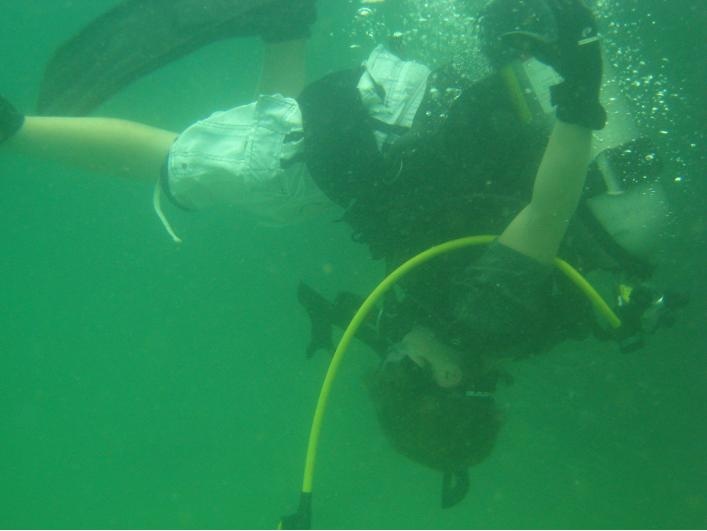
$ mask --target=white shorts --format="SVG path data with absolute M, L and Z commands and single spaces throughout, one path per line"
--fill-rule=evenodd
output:
M 177 138 L 170 150 L 167 162 L 167 185 L 170 195 L 179 205 L 189 209 L 197 209 L 216 204 L 231 204 L 249 211 L 266 223 L 287 224 L 329 213 L 334 217 L 339 210 L 315 184 L 304 163 L 302 121 L 298 104 L 294 99 L 275 95 L 259 97 L 256 102 L 212 115 L 208 118 L 191 126 Z
M 166 188 L 177 204 L 189 209 L 197 209 L 214 204 L 232 204 L 254 213 L 263 221 L 275 224 L 287 224 L 322 215 L 335 219 L 342 211 L 319 189 L 309 173 L 304 161 L 302 116 L 296 100 L 277 95 L 259 97 L 255 103 L 216 113 L 190 127 L 177 138 L 170 151 L 167 163 Z M 424 96 L 429 69 L 418 63 L 402 60 L 380 45 L 372 53 L 365 64 L 366 70 L 357 86 L 364 105 L 375 120 L 403 128 L 409 128 Z M 375 132 L 380 147 L 392 140 L 388 134 Z

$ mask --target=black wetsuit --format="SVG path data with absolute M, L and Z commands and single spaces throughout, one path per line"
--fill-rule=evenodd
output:
M 493 76 L 458 90 L 459 84 L 440 73 L 432 75 L 429 89 L 411 130 L 402 132 L 400 140 L 386 152 L 380 154 L 374 138 L 374 129 L 389 127 L 370 120 L 355 87 L 362 72 L 358 69 L 333 74 L 309 86 L 298 100 L 303 113 L 307 162 L 313 177 L 328 197 L 346 209 L 344 219 L 351 225 L 355 239 L 368 245 L 374 258 L 384 258 L 389 270 L 428 247 L 454 238 L 480 234 L 499 234 L 529 199 L 536 170 L 543 153 L 548 133 L 543 127 L 519 123 L 500 76 Z M 508 355 L 520 356 L 543 349 L 565 338 L 589 335 L 593 326 L 592 311 L 583 296 L 566 279 L 498 245 L 480 260 L 484 250 L 473 249 L 442 256 L 402 279 L 403 297 L 390 296 L 382 323 L 388 343 L 397 341 L 415 324 L 430 326 L 452 343 L 489 342 L 501 332 L 516 330 L 517 334 L 501 333 L 498 348 Z M 603 255 L 582 223 L 574 222 L 560 254 L 584 270 L 598 266 L 595 259 Z M 453 94 L 453 100 L 441 101 L 439 94 Z M 552 319 L 541 318 L 551 311 Z
M 450 85 L 445 79 L 431 79 L 430 86 L 438 90 L 428 92 L 412 126 L 389 151 L 380 154 L 374 139 L 374 130 L 390 127 L 370 120 L 355 88 L 361 73 L 359 69 L 333 74 L 309 86 L 299 99 L 304 121 L 307 163 L 316 182 L 331 199 L 346 209 L 345 219 L 352 227 L 356 239 L 368 245 L 374 258 L 385 258 L 391 265 L 445 239 L 498 230 L 505 225 L 528 199 L 535 171 L 544 147 L 545 134 L 530 126 L 522 126 L 514 121 L 511 103 L 504 98 L 499 77 L 491 77 L 464 91 L 451 103 L 433 95 L 449 93 L 435 84 Z

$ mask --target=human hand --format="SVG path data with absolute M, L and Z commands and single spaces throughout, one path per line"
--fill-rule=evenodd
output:
M 435 381 L 440 387 L 447 388 L 455 387 L 461 383 L 463 376 L 458 360 L 460 354 L 455 350 L 437 339 L 431 330 L 421 327 L 415 327 L 405 337 L 402 342 L 402 349 L 414 362 L 420 366 L 429 368 Z

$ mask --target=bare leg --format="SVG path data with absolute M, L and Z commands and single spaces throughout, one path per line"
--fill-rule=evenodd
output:
M 297 97 L 304 87 L 306 79 L 306 57 L 307 39 L 301 39 L 283 42 L 271 43 L 265 43 L 263 66 L 257 94 L 273 94 L 278 93 L 290 97 Z
M 138 180 L 155 182 L 158 178 L 163 164 L 172 143 L 176 137 L 176 133 L 128 121 L 106 118 L 27 117 L 23 126 L 17 134 L 10 139 L 4 147 L 32 156 L 40 157 L 89 171 Z

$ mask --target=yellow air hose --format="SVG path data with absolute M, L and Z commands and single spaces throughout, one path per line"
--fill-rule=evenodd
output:
M 299 514 L 282 520 L 279 526 L 280 530 L 294 518 L 304 527 L 308 527 L 310 521 L 311 497 L 316 459 L 322 425 L 331 389 L 348 347 L 360 326 L 382 296 L 401 278 L 415 268 L 442 254 L 468 247 L 489 244 L 496 240 L 498 236 L 482 235 L 455 239 L 430 248 L 405 262 L 387 276 L 369 295 L 357 311 L 342 336 L 331 360 L 319 395 L 311 427 L 307 449 L 301 494 Z M 608 305 L 585 278 L 569 264 L 556 257 L 553 264 L 578 287 L 606 319 L 611 327 L 617 330 L 621 325 L 621 321 Z

